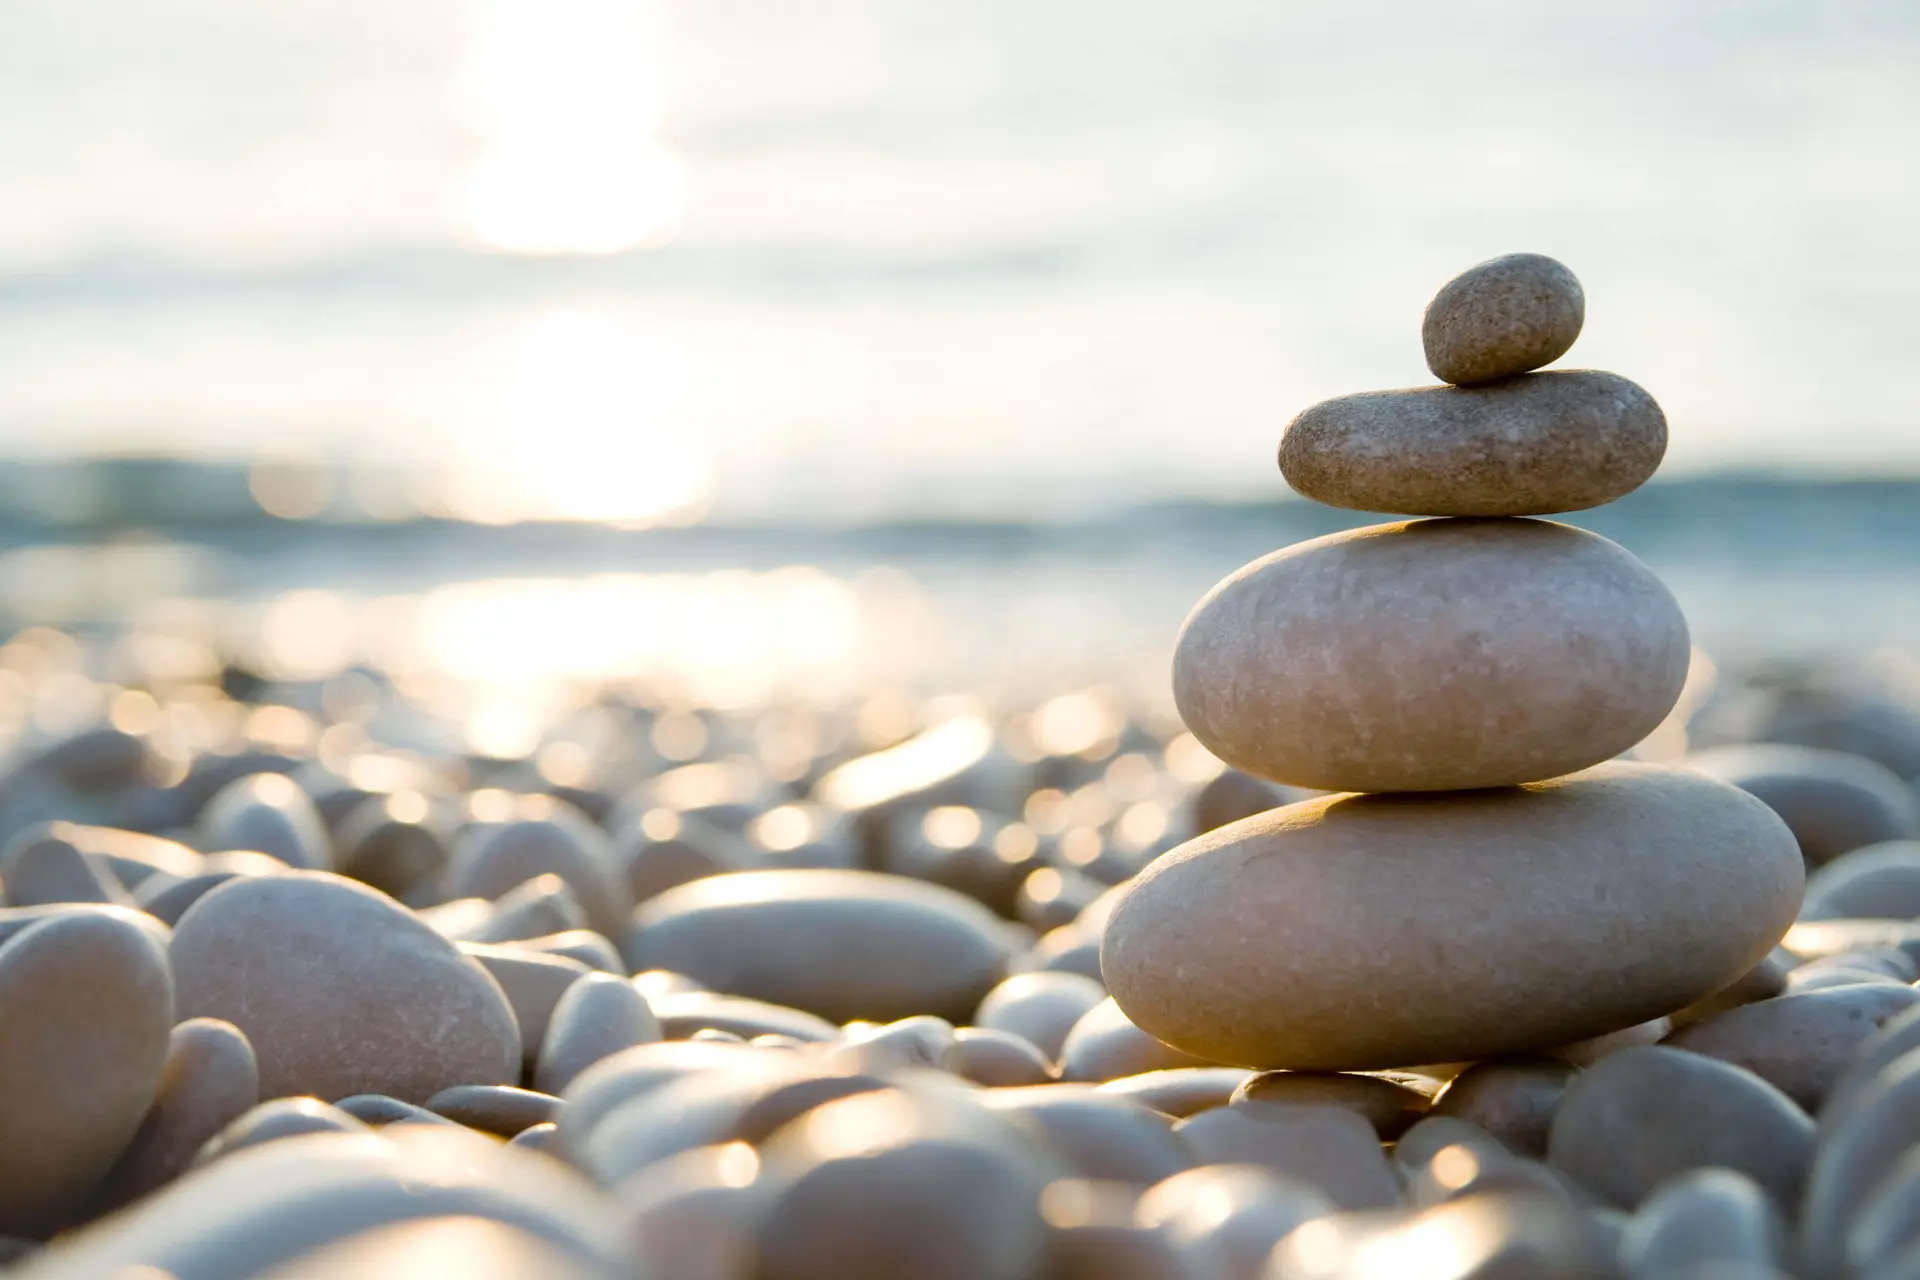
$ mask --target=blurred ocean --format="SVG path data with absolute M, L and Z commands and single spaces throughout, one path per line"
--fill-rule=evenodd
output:
M 1663 483 L 1582 521 L 1623 542 L 1668 577 L 1709 652 L 1736 662 L 1913 648 L 1920 629 L 1920 485 L 1920 254 L 1911 231 L 1920 209 L 1920 8 L 1884 0 L 1275 3 L 1271 0 L 815 0 L 292 0 L 265 8 L 232 0 L 17 0 L 0 8 L 0 456 L 0 607 L 9 622 L 237 627 L 208 602 L 241 600 L 263 666 L 314 667 L 366 655 L 496 679 L 560 680 L 648 670 L 725 701 L 788 682 L 1040 687 L 1096 677 L 1158 690 L 1178 621 L 1209 584 L 1248 557 L 1352 520 L 1287 500 L 1272 459 L 1281 426 L 1328 394 L 1427 381 L 1416 334 L 1424 300 L 1461 266 L 1517 248 L 1561 256 L 1587 284 L 1589 328 L 1567 363 L 1618 370 L 1659 397 L 1674 429 Z

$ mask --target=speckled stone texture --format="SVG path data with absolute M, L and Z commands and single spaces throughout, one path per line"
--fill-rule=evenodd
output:
M 1101 963 L 1116 1002 L 1139 1027 L 1170 1045 L 1219 1062 L 1266 1068 L 1363 1069 L 1476 1059 L 1549 1047 L 1656 1018 L 1730 983 L 1764 956 L 1792 922 L 1802 883 L 1802 863 L 1791 834 L 1770 810 L 1740 790 L 1689 772 L 1610 763 L 1574 777 L 1522 788 L 1465 794 L 1324 797 L 1259 815 L 1187 843 L 1148 867 L 1119 902 L 1105 936 Z
M 1584 295 L 1578 280 L 1564 265 L 1541 254 L 1521 253 L 1501 256 L 1470 268 L 1443 286 L 1426 309 L 1421 335 L 1429 369 L 1444 382 L 1465 385 L 1523 373 L 1550 363 L 1571 348 L 1584 322 Z
M 1288 425 L 1279 447 L 1279 466 L 1287 482 L 1304 496 L 1334 507 L 1412 515 L 1453 516 L 1528 516 L 1588 509 L 1616 500 L 1644 484 L 1657 470 L 1668 444 L 1667 421 L 1647 391 L 1623 377 L 1600 371 L 1574 370 L 1525 375 L 1477 387 L 1428 387 L 1367 392 L 1330 399 L 1305 410 Z
M 512 1009 L 494 978 L 410 912 L 378 892 L 332 874 L 305 872 L 234 880 L 212 891 L 182 916 L 170 946 L 181 1016 L 223 1018 L 243 1030 L 257 1055 L 261 1097 L 310 1094 L 329 1101 L 357 1094 L 381 1093 L 416 1104 L 455 1084 L 517 1084 L 521 1066 L 520 1036 Z
M 1684 681 L 1690 653 L 1685 620 L 1669 592 L 1639 560 L 1606 539 L 1556 523 L 1516 520 L 1433 520 L 1366 527 L 1296 544 L 1245 566 L 1215 587 L 1190 614 L 1178 641 L 1172 681 L 1180 715 L 1204 745 L 1236 768 L 1281 782 L 1328 791 L 1433 791 L 1510 785 L 1560 776 L 1612 758 L 1645 737 L 1673 707 Z

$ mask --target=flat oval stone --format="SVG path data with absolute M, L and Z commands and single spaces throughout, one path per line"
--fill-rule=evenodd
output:
M 1785 744 L 1762 743 L 1709 749 L 1687 756 L 1683 764 L 1750 792 L 1774 809 L 1793 831 L 1809 864 L 1815 867 L 1862 846 L 1920 836 L 1920 803 L 1902 779 L 1872 760 L 1842 752 Z
M 1454 277 L 1436 293 L 1423 316 L 1422 341 L 1428 366 L 1435 375 L 1448 383 L 1469 384 L 1525 373 L 1561 357 L 1575 342 L 1584 322 L 1584 293 L 1575 275 L 1559 261 L 1536 253 L 1515 253 L 1482 262 Z
M 1837 1081 L 1881 1027 L 1920 1001 L 1920 993 L 1905 985 L 1872 984 L 1799 992 L 1743 1006 L 1691 1024 L 1667 1039 L 1666 1044 L 1736 1064 L 1769 1081 L 1810 1113 L 1817 1113 Z
M 1535 1051 L 1649 1020 L 1727 985 L 1764 956 L 1789 925 L 1799 898 L 1802 862 L 1790 834 L 1769 809 L 1739 790 L 1692 773 L 1634 764 L 1611 764 L 1553 782 L 1475 794 L 1335 796 L 1304 802 L 1208 834 L 1157 860 L 1133 883 L 1107 927 L 1101 965 L 1120 1008 L 1147 1034 L 1215 1062 L 1272 1069 L 1367 1070 Z
M 0 1232 L 40 1239 L 69 1224 L 137 1132 L 162 1083 L 174 1010 L 174 994 L 163 945 L 151 932 L 103 911 L 78 911 L 53 915 L 19 932 L 0 946 L 0 1161 Z
M 1641 1046 L 1612 1055 L 1575 1077 L 1556 1114 L 1549 1139 L 1548 1160 L 1551 1167 L 1573 1178 L 1605 1203 L 1632 1210 L 1661 1182 L 1686 1170 L 1717 1165 L 1746 1174 L 1782 1207 L 1794 1204 L 1813 1158 L 1814 1128 L 1811 1120 L 1786 1096 L 1751 1072 L 1718 1060 L 1662 1046 Z
M 190 1165 L 199 1149 L 229 1123 L 258 1103 L 258 1070 L 252 1048 L 236 1026 L 216 1019 L 192 1018 L 173 1027 L 158 1092 L 138 1130 L 91 1199 L 95 1214 L 117 1209 L 170 1182 Z
M 1635 383 L 1611 373 L 1578 370 L 1534 374 L 1482 387 L 1427 387 L 1365 392 L 1324 401 L 1302 412 L 1287 427 L 1279 447 L 1279 466 L 1290 487 L 1316 502 L 1347 509 L 1424 516 L 1534 516 L 1588 509 L 1614 501 L 1644 484 L 1657 470 L 1667 446 L 1667 421 L 1654 399 Z
M 1185 621 L 1174 658 L 1173 689 L 1181 717 L 1206 747 L 1238 768 L 1284 783 L 1330 791 L 1422 791 L 1498 787 L 1558 777 L 1616 756 L 1649 734 L 1676 704 L 1691 655 L 1685 620 L 1669 592 L 1640 561 L 1606 539 L 1564 525 L 1532 520 L 1431 520 L 1365 527 L 1295 544 L 1243 567 L 1210 590 Z
M 955 1029 L 946 1067 L 954 1074 L 987 1088 L 1005 1088 L 1042 1084 L 1054 1079 L 1055 1071 L 1049 1059 L 1029 1042 L 1010 1033 L 974 1027 Z
M 801 1009 L 839 1023 L 859 1019 L 886 1022 L 925 1013 L 963 1022 L 1005 973 L 1012 947 L 999 919 L 978 903 L 954 891 L 890 875 L 833 868 L 741 872 L 692 882 L 657 896 L 636 910 L 626 956 L 632 969 L 664 968 L 688 975 L 713 990 Z
M 374 1092 L 417 1103 L 454 1084 L 517 1084 L 522 1060 L 518 1026 L 500 986 L 480 967 L 411 913 L 376 891 L 329 873 L 296 872 L 278 876 L 236 879 L 212 891 L 182 916 L 170 946 L 182 1015 L 224 1018 L 245 1032 L 258 1058 L 263 1097 L 310 1094 L 327 1100 Z

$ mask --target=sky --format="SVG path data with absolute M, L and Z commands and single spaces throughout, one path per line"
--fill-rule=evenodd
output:
M 1586 284 L 1588 329 L 1564 364 L 1614 369 L 1653 390 L 1673 424 L 1669 473 L 1774 467 L 1812 473 L 1920 473 L 1920 255 L 1911 229 L 1920 221 L 1920 8 L 1897 2 L 1598 3 L 1218 0 L 812 0 L 283 0 L 16 0 L 0 9 L 0 451 L 299 455 L 435 471 L 474 512 L 642 520 L 692 514 L 1069 511 L 1149 498 L 1277 493 L 1273 444 L 1294 412 L 1331 394 L 1424 382 L 1417 327 L 1426 298 L 1459 268 L 1516 249 L 1560 256 Z

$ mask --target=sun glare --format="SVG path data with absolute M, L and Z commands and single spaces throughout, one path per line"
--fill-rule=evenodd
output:
M 665 96 L 650 5 L 633 0 L 492 0 L 455 89 L 462 116 L 483 142 L 460 196 L 463 231 L 488 248 L 523 254 L 609 254 L 660 241 L 670 235 L 686 204 L 686 178 L 679 160 L 659 140 Z

